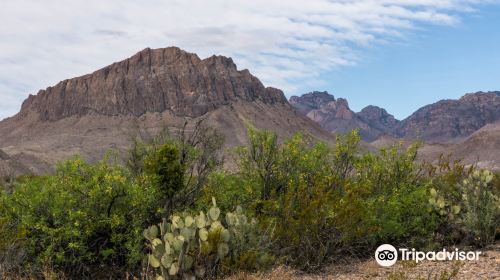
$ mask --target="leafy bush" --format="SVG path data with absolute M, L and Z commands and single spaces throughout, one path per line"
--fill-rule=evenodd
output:
M 129 172 L 143 184 L 156 188 L 159 194 L 156 206 L 163 210 L 151 214 L 157 223 L 163 216 L 168 216 L 179 209 L 192 207 L 195 203 L 202 190 L 206 185 L 211 174 L 219 169 L 223 163 L 223 158 L 220 152 L 224 139 L 217 131 L 204 125 L 203 119 L 195 123 L 193 127 L 188 127 L 188 122 L 173 136 L 166 132 L 161 133 L 157 136 L 147 141 L 141 141 L 134 139 L 129 154 L 127 165 Z M 191 130 L 188 134 L 187 130 Z
M 175 214 L 171 217 L 168 223 L 164 220 L 159 226 L 154 225 L 144 230 L 143 234 L 148 241 L 151 252 L 148 256 L 149 263 L 157 272 L 157 279 L 191 279 L 197 277 L 201 278 L 215 275 L 220 270 L 219 265 L 222 261 L 228 264 L 247 262 L 247 258 L 250 248 L 259 244 L 259 238 L 256 233 L 256 220 L 249 221 L 243 213 L 242 208 L 238 207 L 236 212 L 228 212 L 223 220 L 221 216 L 221 211 L 217 206 L 214 198 L 213 205 L 206 213 L 202 211 L 196 216 L 185 213 L 179 215 Z M 264 254 L 257 259 L 252 261 L 264 264 L 270 259 Z
M 493 174 L 488 171 L 477 171 L 472 174 L 460 185 L 464 188 L 463 198 L 465 209 L 465 213 L 463 219 L 463 224 L 469 235 L 470 242 L 475 245 L 482 246 L 492 243 L 495 239 L 500 221 L 500 197 L 494 191 L 492 184 Z
M 2 200 L 4 217 L 12 227 L 25 233 L 26 238 L 24 246 L 31 263 L 58 266 L 70 270 L 79 271 L 85 266 L 96 264 L 118 265 L 122 266 L 135 265 L 141 258 L 141 241 L 142 221 L 146 220 L 146 207 L 152 203 L 154 193 L 128 180 L 125 170 L 120 166 L 102 161 L 96 165 L 90 165 L 77 158 L 59 165 L 54 176 L 26 178 L 15 184 L 13 194 L 2 194 Z
M 249 206 L 254 202 L 259 193 L 253 184 L 238 174 L 233 174 L 227 171 L 218 171 L 212 173 L 209 178 L 206 185 L 197 201 L 196 209 L 204 209 L 206 205 L 211 203 L 213 196 L 217 201 L 218 207 L 223 211 L 229 211 L 233 209 L 235 205 L 240 205 Z
M 408 147 L 406 150 L 399 146 L 395 146 L 389 149 L 381 149 L 377 154 L 367 153 L 355 164 L 356 175 L 352 177 L 354 181 L 353 187 L 355 192 L 366 193 L 362 198 L 367 209 L 363 224 L 369 227 L 364 234 L 366 239 L 374 246 L 381 243 L 402 244 L 409 246 L 422 246 L 427 240 L 429 235 L 436 230 L 438 223 L 436 215 L 428 212 L 428 198 L 427 193 L 428 185 L 421 177 L 421 171 L 415 160 L 417 155 L 418 143 Z
M 381 243 L 390 243 L 416 246 L 425 245 L 439 225 L 439 216 L 428 210 L 428 196 L 429 184 L 422 176 L 421 167 L 414 161 L 417 155 L 418 143 L 404 150 L 399 146 L 381 150 L 377 153 L 363 153 L 358 147 L 359 137 L 356 131 L 342 137 L 337 137 L 337 145 L 330 147 L 323 143 L 313 144 L 308 138 L 298 135 L 279 145 L 276 136 L 269 132 L 256 131 L 251 129 L 249 133 L 250 141 L 249 146 L 238 150 L 242 189 L 253 188 L 257 192 L 245 191 L 255 198 L 247 205 L 254 210 L 263 227 L 271 229 L 271 236 L 279 255 L 285 256 L 287 262 L 302 269 L 311 270 L 319 267 L 329 260 L 347 252 L 362 250 L 371 250 Z

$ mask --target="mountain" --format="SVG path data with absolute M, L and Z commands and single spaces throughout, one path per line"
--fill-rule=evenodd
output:
M 438 143 L 457 142 L 464 139 L 487 124 L 500 120 L 500 92 L 479 92 L 467 94 L 457 100 L 444 100 L 422 107 L 402 121 L 396 119 L 384 109 L 374 106 L 367 106 L 357 113 L 350 110 L 346 100 L 342 98 L 336 99 L 326 92 L 313 92 L 304 94 L 300 97 L 294 96 L 290 99 L 290 103 L 302 113 L 319 124 L 328 131 L 335 132 L 346 132 L 353 129 L 359 129 L 362 138 L 371 142 L 383 135 L 388 135 L 400 138 L 417 139 Z
M 465 138 L 487 124 L 495 122 L 500 119 L 500 92 L 477 92 L 467 94 L 457 100 L 442 100 L 433 104 L 425 106 L 421 108 L 400 123 L 395 130 L 395 134 L 402 137 L 411 138 L 419 138 L 434 142 L 455 142 Z
M 312 120 L 319 124 L 328 131 L 336 133 L 345 133 L 354 129 L 358 129 L 362 138 L 367 141 L 372 141 L 385 134 L 391 134 L 399 121 L 389 114 L 384 109 L 374 106 L 368 106 L 358 113 L 353 112 L 349 107 L 347 100 L 342 98 L 335 99 L 335 97 L 327 92 L 321 92 L 315 91 L 299 96 L 292 96 L 289 101 L 292 106 Z
M 500 170 L 500 92 L 494 92 L 479 92 L 467 94 L 457 100 L 444 100 L 422 107 L 407 118 L 401 121 L 397 120 L 383 109 L 375 106 L 368 106 L 356 113 L 349 109 L 347 101 L 341 98 L 337 99 L 326 92 L 315 92 L 307 93 L 299 97 L 295 96 L 290 99 L 290 103 L 299 111 L 329 131 L 336 132 L 346 132 L 353 129 L 358 129 L 362 138 L 370 142 L 371 148 L 378 148 L 390 146 L 402 142 L 408 144 L 417 139 L 425 140 L 425 144 L 418 153 L 421 160 L 434 161 L 442 154 L 449 154 L 454 159 L 463 159 L 466 164 L 475 164 L 479 167 Z
M 474 163 L 481 168 L 486 168 L 498 170 L 500 171 L 500 121 L 486 125 L 472 134 L 463 141 L 451 147 L 448 152 L 458 158 L 464 159 L 465 162 Z
M 57 162 L 78 153 L 90 161 L 99 160 L 108 149 L 112 148 L 122 151 L 129 147 L 131 138 L 138 136 L 149 137 L 165 128 L 174 131 L 183 125 L 186 120 L 191 124 L 202 118 L 225 135 L 227 146 L 241 145 L 246 141 L 246 124 L 251 123 L 257 128 L 273 130 L 281 137 L 287 137 L 300 131 L 322 140 L 331 141 L 331 135 L 291 107 L 281 90 L 265 86 L 247 70 L 238 70 L 232 59 L 221 56 L 214 56 L 204 59 L 175 47 L 158 49 L 146 49 L 129 58 L 83 76 L 66 80 L 28 97 L 23 103 L 19 113 L 0 122 L 0 149 L 10 158 L 16 158 L 19 164 L 30 167 L 32 173 L 43 173 Z

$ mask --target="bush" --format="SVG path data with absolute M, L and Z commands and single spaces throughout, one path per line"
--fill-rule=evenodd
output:
M 206 185 L 211 174 L 219 169 L 223 163 L 223 158 L 220 152 L 224 139 L 217 131 L 204 125 L 202 119 L 189 128 L 187 121 L 174 137 L 165 132 L 161 133 L 149 141 L 141 141 L 134 139 L 129 154 L 127 165 L 129 172 L 143 184 L 150 185 L 156 188 L 159 194 L 157 202 L 162 211 L 152 214 L 153 219 L 159 222 L 161 217 L 170 215 L 180 209 L 193 207 L 202 190 Z M 193 131 L 187 133 L 188 129 Z
M 422 176 L 421 167 L 414 161 L 417 155 L 418 143 L 404 150 L 399 146 L 381 150 L 377 153 L 363 153 L 358 147 L 359 137 L 356 131 L 342 137 L 337 137 L 337 145 L 330 147 L 323 143 L 313 144 L 308 138 L 298 135 L 280 145 L 272 133 L 249 130 L 250 146 L 239 150 L 240 176 L 244 179 L 240 183 L 246 194 L 253 196 L 248 206 L 252 209 L 265 229 L 269 228 L 278 255 L 283 256 L 286 262 L 302 269 L 309 270 L 317 269 L 330 260 L 349 252 L 362 251 L 370 251 L 381 243 L 390 243 L 411 246 L 425 246 L 439 224 L 439 217 L 428 209 L 428 181 Z
M 362 228 L 369 227 L 363 234 L 365 239 L 373 246 L 383 243 L 399 244 L 407 246 L 423 246 L 438 226 L 438 217 L 428 211 L 428 197 L 427 193 L 429 186 L 421 177 L 421 171 L 415 160 L 419 146 L 416 144 L 404 149 L 398 145 L 388 149 L 381 149 L 377 154 L 367 153 L 355 164 L 356 175 L 354 177 L 353 191 L 360 194 L 365 205 L 361 206 L 367 209 Z
M 254 199 L 260 195 L 253 184 L 238 174 L 233 174 L 227 171 L 218 171 L 212 173 L 209 178 L 206 185 L 197 201 L 196 209 L 200 210 L 204 209 L 206 205 L 211 203 L 213 196 L 217 201 L 218 207 L 223 211 L 231 211 L 234 207 L 234 205 L 241 205 L 248 207 L 256 200 Z
M 54 176 L 24 178 L 15 184 L 13 193 L 2 195 L 4 219 L 18 231 L 25 232 L 26 239 L 23 244 L 28 256 L 28 262 L 43 266 L 47 265 L 63 268 L 80 274 L 85 266 L 99 265 L 117 265 L 123 267 L 136 265 L 141 258 L 141 233 L 147 213 L 146 209 L 154 199 L 153 193 L 129 180 L 123 167 L 103 161 L 96 165 L 90 165 L 77 158 L 59 165 Z
M 477 246 L 484 246 L 495 241 L 495 237 L 500 223 L 500 197 L 494 193 L 492 182 L 493 178 L 493 174 L 488 171 L 477 171 L 472 174 L 462 183 L 465 212 L 463 218 L 463 223 L 468 235 L 470 243 Z

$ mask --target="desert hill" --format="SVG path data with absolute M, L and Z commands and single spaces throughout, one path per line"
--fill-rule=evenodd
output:
M 287 137 L 297 132 L 303 132 L 322 140 L 331 141 L 331 135 L 290 106 L 282 91 L 274 88 L 267 88 L 247 70 L 238 70 L 232 59 L 220 56 L 214 56 L 204 59 L 175 47 L 158 49 L 146 49 L 129 58 L 98 70 L 94 73 L 63 81 L 54 86 L 41 91 L 25 100 L 19 113 L 0 122 L 0 149 L 10 158 L 17 158 L 18 166 L 28 166 L 33 173 L 43 173 L 57 162 L 76 154 L 92 161 L 100 159 L 106 151 L 112 148 L 122 151 L 129 147 L 131 139 L 139 135 L 146 137 L 159 133 L 164 127 L 174 131 L 186 121 L 193 123 L 202 118 L 225 135 L 227 147 L 243 144 L 246 138 L 246 124 L 250 123 L 258 128 L 272 130 L 282 137 Z

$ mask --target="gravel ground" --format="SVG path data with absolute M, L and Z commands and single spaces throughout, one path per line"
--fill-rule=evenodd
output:
M 472 280 L 479 279 L 500 279 L 500 243 L 485 249 L 482 253 L 478 261 L 425 261 L 417 263 L 408 261 L 404 262 L 400 261 L 395 265 L 389 268 L 380 267 L 374 260 L 356 261 L 340 265 L 334 265 L 326 269 L 326 271 L 320 274 L 305 274 L 283 267 L 277 268 L 270 273 L 262 274 L 240 274 L 232 276 L 227 280 L 276 280 L 280 279 L 287 280 L 308 280 L 331 279 L 347 280 L 366 279 L 383 279 L 394 280 L 417 279 L 425 280 L 430 279 L 434 280 L 449 279 Z

